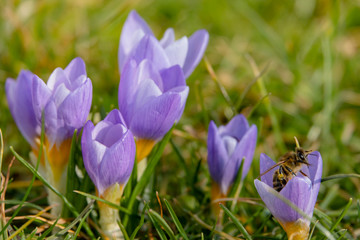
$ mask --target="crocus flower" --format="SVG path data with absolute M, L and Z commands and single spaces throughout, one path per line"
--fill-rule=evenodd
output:
M 145 52 L 140 51 L 135 54 L 134 59 L 130 59 L 124 67 L 120 80 L 118 101 L 120 110 L 123 115 L 126 124 L 136 138 L 137 146 L 137 160 L 139 161 L 143 159 L 148 155 L 156 141 L 162 138 L 168 132 L 175 122 L 179 120 L 183 112 L 188 94 L 189 89 L 186 85 L 184 76 L 180 66 L 176 65 L 166 68 L 162 68 L 158 66 L 165 66 L 167 59 L 162 56 L 155 53 L 139 62 L 135 60 Z M 139 50 L 144 48 L 155 49 L 157 44 L 155 39 L 151 35 L 143 38 L 139 44 Z
M 125 125 L 119 110 L 115 109 L 108 114 L 106 118 L 95 126 L 89 120 L 85 125 L 81 141 L 83 157 L 85 167 L 89 175 L 96 187 L 98 195 L 103 198 L 114 203 L 119 204 L 123 190 L 131 174 L 133 168 L 135 156 L 135 142 L 132 134 Z M 102 228 L 107 235 L 116 236 L 121 233 L 117 223 L 118 215 L 118 211 L 98 201 L 100 210 L 100 224 Z
M 322 159 L 319 152 L 312 152 L 308 157 L 309 166 L 304 165 L 302 170 L 307 176 L 300 173 L 287 182 L 283 189 L 279 193 L 273 189 L 273 174 L 278 168 L 278 166 L 261 177 L 261 182 L 257 178 L 255 181 L 255 186 L 260 196 L 272 214 L 276 218 L 287 233 L 289 239 L 307 239 L 309 231 L 310 222 L 313 212 L 319 190 L 322 172 Z M 266 171 L 276 164 L 271 158 L 264 154 L 261 154 L 260 159 L 260 172 L 262 173 Z M 281 199 L 287 199 L 295 205 L 298 209 L 294 208 Z
M 182 68 L 185 78 L 189 77 L 201 59 L 205 51 L 209 37 L 207 30 L 197 30 L 192 36 L 188 38 L 185 36 L 175 41 L 174 30 L 170 28 L 165 31 L 163 38 L 160 41 L 156 40 L 159 49 L 154 53 L 164 55 L 167 57 L 166 68 L 171 66 L 178 65 Z M 127 61 L 133 57 L 137 47 L 141 40 L 146 36 L 150 36 L 154 37 L 152 31 L 145 21 L 133 10 L 130 13 L 123 27 L 120 39 L 119 50 L 118 54 L 119 68 L 121 73 L 123 72 Z
M 64 70 L 60 68 L 55 69 L 46 84 L 38 77 L 29 71 L 22 70 L 17 79 L 7 79 L 6 84 L 6 93 L 9 106 L 12 115 L 20 131 L 32 147 L 31 159 L 36 162 L 40 144 L 42 111 L 44 114 L 45 136 L 44 151 L 39 170 L 53 186 L 63 193 L 65 192 L 66 174 L 66 168 L 69 156 L 72 136 L 75 130 L 81 128 L 85 122 L 90 110 L 92 95 L 92 87 L 91 80 L 87 77 L 84 61 L 80 58 L 75 58 Z M 61 207 L 62 201 L 53 193 L 49 191 L 49 203 L 59 203 L 60 206 L 53 208 L 53 213 L 57 214 L 57 211 L 61 211 Z
M 207 158 L 210 174 L 215 183 L 212 190 L 213 200 L 220 197 L 225 197 L 228 193 L 229 188 L 234 181 L 238 173 L 242 161 L 244 160 L 242 172 L 242 179 L 244 179 L 247 174 L 253 159 L 253 157 L 257 139 L 257 128 L 254 124 L 250 127 L 246 119 L 243 115 L 240 114 L 236 116 L 225 126 L 216 127 L 215 123 L 211 120 L 209 127 L 207 144 L 208 150 L 208 158 Z

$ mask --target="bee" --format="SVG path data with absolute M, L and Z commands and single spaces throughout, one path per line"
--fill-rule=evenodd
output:
M 281 157 L 279 162 L 270 168 L 260 175 L 260 177 L 264 175 L 279 165 L 279 168 L 274 172 L 273 177 L 273 187 L 276 191 L 280 192 L 285 186 L 289 180 L 296 176 L 299 172 L 306 177 L 308 177 L 301 169 L 304 165 L 309 166 L 308 159 L 308 155 L 313 151 L 307 151 L 301 148 L 298 141 L 296 137 L 295 137 L 296 146 L 295 151 L 288 152 Z

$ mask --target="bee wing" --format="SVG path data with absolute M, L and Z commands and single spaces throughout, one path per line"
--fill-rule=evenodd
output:
M 276 167 L 286 162 L 287 161 L 280 161 L 274 165 L 265 171 L 266 172 L 261 173 L 259 177 L 257 178 L 259 179 L 267 173 Z

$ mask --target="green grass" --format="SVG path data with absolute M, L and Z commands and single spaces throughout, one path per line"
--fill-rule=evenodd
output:
M 19 228 L 18 237 L 30 238 L 36 228 L 49 237 L 55 235 L 45 227 L 57 220 L 47 215 L 33 220 L 21 216 L 34 216 L 47 206 L 46 198 L 41 197 L 46 191 L 44 187 L 31 186 L 33 175 L 47 185 L 38 175 L 35 168 L 22 163 L 28 162 L 30 147 L 20 133 L 9 112 L 4 88 L 6 77 L 16 78 L 21 69 L 28 69 L 46 81 L 56 67 L 65 67 L 76 55 L 83 58 L 94 87 L 91 118 L 101 117 L 117 106 L 117 92 L 119 81 L 117 54 L 120 32 L 128 12 L 134 8 L 148 23 L 159 39 L 167 27 L 173 27 L 177 37 L 188 36 L 198 29 L 203 28 L 209 30 L 210 40 L 205 54 L 208 63 L 214 71 L 216 80 L 209 72 L 204 60 L 187 80 L 190 91 L 183 117 L 174 128 L 164 151 L 153 152 L 155 160 L 148 171 L 145 179 L 138 182 L 132 178 L 131 190 L 125 190 L 126 196 L 122 201 L 121 221 L 130 239 L 151 237 L 184 239 L 235 238 L 248 234 L 253 239 L 286 239 L 285 233 L 260 200 L 253 183 L 259 172 L 259 153 L 264 153 L 277 160 L 283 153 L 294 148 L 293 136 L 297 137 L 304 148 L 320 151 L 324 162 L 323 177 L 327 179 L 321 185 L 316 208 L 311 226 L 313 239 L 323 239 L 326 232 L 336 239 L 359 239 L 360 219 L 360 127 L 360 90 L 359 77 L 360 55 L 360 6 L 354 1 L 320 1 L 302 0 L 277 2 L 260 0 L 250 1 L 185 0 L 181 1 L 82 1 L 1 1 L 0 19 L 0 125 L 4 141 L 4 149 L 0 166 L 4 176 L 15 153 L 19 153 L 10 171 L 10 182 L 4 199 L 7 221 L 14 213 L 13 206 L 20 205 L 8 229 L 13 233 Z M 235 205 L 225 204 L 226 214 L 219 222 L 211 213 L 210 194 L 211 181 L 206 162 L 206 143 L 208 123 L 213 119 L 217 125 L 224 124 L 236 113 L 242 113 L 258 127 L 258 141 L 253 164 L 243 183 L 239 198 Z M 74 190 L 95 195 L 94 187 L 86 174 L 83 180 L 73 174 L 74 185 L 63 198 L 67 203 L 66 217 L 55 223 L 73 227 L 67 234 L 67 239 L 99 236 L 98 227 L 97 205 L 87 207 L 85 196 L 69 191 Z M 72 149 L 71 169 L 77 167 L 85 174 L 78 142 L 75 137 Z M 16 183 L 25 180 L 30 181 L 29 187 L 19 187 Z M 160 207 L 155 191 L 164 201 Z M 147 197 L 142 196 L 143 188 L 147 188 Z

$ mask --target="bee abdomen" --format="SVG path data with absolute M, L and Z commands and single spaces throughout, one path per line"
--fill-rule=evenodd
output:
M 276 191 L 280 192 L 286 184 L 287 183 L 286 178 L 284 178 L 283 174 L 280 174 L 278 170 L 274 172 L 273 179 L 273 187 Z

